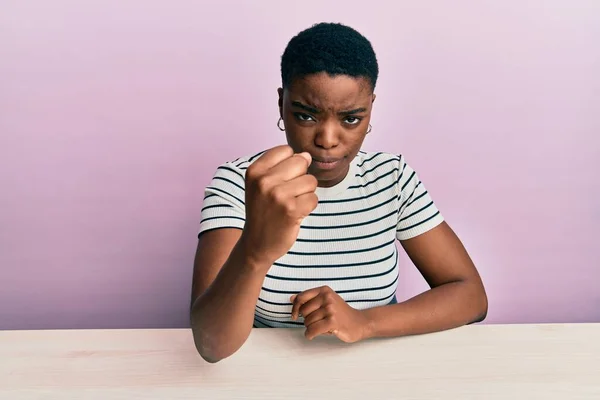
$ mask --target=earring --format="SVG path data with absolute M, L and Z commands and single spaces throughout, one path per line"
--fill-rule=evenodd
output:
M 284 124 L 283 129 L 280 124 L 282 123 L 280 122 L 283 122 L 282 118 L 280 117 L 277 123 L 277 127 L 278 127 L 280 131 L 285 131 L 285 126 Z
M 369 134 L 372 130 L 372 125 L 370 124 L 368 125 L 368 129 L 366 133 L 367 134 Z

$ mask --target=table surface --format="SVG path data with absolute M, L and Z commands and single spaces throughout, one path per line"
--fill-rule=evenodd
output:
M 53 331 L 0 331 L 0 399 L 129 399 L 370 399 L 600 399 L 600 324 L 547 324 L 543 325 L 473 325 L 438 333 L 401 338 L 369 340 L 347 345 L 330 336 L 308 341 L 304 338 L 302 329 L 254 329 L 245 345 L 234 355 L 216 364 L 205 363 L 196 352 L 189 329 L 155 330 L 75 330 Z

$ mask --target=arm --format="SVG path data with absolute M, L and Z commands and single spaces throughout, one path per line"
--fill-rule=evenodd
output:
M 400 304 L 382 306 L 360 311 L 349 306 L 341 297 L 328 287 L 310 289 L 293 297 L 292 319 L 303 315 L 307 338 L 311 339 L 321 334 L 333 334 L 343 341 L 352 342 L 371 337 L 385 337 L 420 334 L 449 329 L 484 319 L 487 312 L 487 298 L 480 276 L 460 240 L 444 220 L 415 171 L 401 157 L 398 178 L 399 204 L 396 237 L 432 289 Z
M 266 275 L 273 262 L 286 253 L 296 240 L 302 220 L 316 208 L 318 200 L 315 193 L 317 182 L 313 176 L 306 174 L 310 159 L 308 154 L 294 155 L 290 146 L 280 146 L 266 152 L 247 169 L 243 188 L 240 184 L 217 186 L 242 176 L 230 166 L 225 171 L 233 171 L 232 176 L 214 178 L 210 189 L 214 192 L 205 197 L 211 202 L 203 208 L 201 227 L 195 260 L 190 318 L 196 348 L 203 358 L 210 362 L 216 362 L 231 355 L 241 347 L 249 335 L 253 324 L 255 307 Z M 245 205 L 242 211 L 237 205 L 232 199 Z M 234 191 L 232 195 L 218 195 Z M 244 203 L 239 197 L 245 197 Z
M 420 334 L 444 330 L 483 320 L 487 313 L 487 298 L 482 281 L 472 261 L 461 242 L 447 223 L 443 222 L 428 232 L 407 240 L 401 241 L 402 246 L 428 283 L 431 289 L 404 302 L 398 304 L 374 308 L 362 311 L 367 321 L 364 337 L 385 337 Z
M 240 348 L 247 339 L 253 326 L 254 309 L 268 267 L 250 258 L 241 238 L 241 229 L 226 228 L 209 231 L 200 236 L 195 259 L 190 318 L 195 345 L 201 356 L 208 362 L 216 362 L 231 355 Z

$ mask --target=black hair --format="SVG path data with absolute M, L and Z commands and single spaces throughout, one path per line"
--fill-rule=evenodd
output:
M 375 88 L 379 71 L 378 63 L 372 46 L 368 39 L 354 29 L 339 23 L 318 23 L 300 32 L 290 40 L 281 58 L 281 73 L 283 88 L 288 87 L 295 78 L 300 78 L 314 73 L 325 72 L 332 76 L 341 75 L 348 75 L 356 78 L 363 77 L 371 83 L 371 89 Z

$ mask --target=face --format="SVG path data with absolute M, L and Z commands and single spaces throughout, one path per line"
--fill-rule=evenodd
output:
M 285 125 L 287 141 L 295 152 L 309 152 L 313 160 L 308 172 L 316 177 L 321 187 L 330 187 L 342 181 L 348 172 L 350 164 L 360 149 L 368 129 L 372 107 L 375 96 L 367 79 L 341 75 L 333 77 L 325 73 L 321 73 L 294 80 L 290 86 L 285 89 L 279 89 L 279 105 L 280 113 Z

